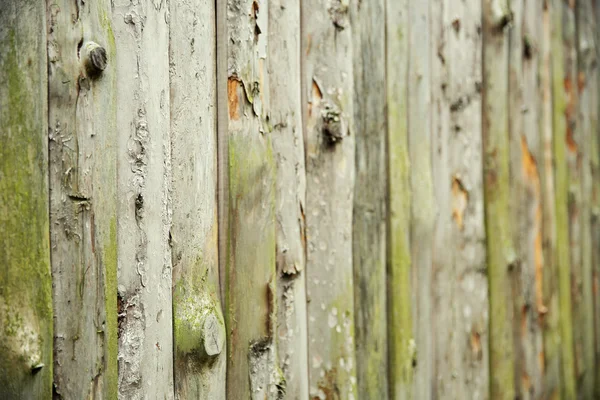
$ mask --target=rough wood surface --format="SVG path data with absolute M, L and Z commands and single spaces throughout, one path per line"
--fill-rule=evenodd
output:
M 431 57 L 432 41 L 430 27 L 430 0 L 410 2 L 408 14 L 409 21 L 408 46 L 408 137 L 409 157 L 411 165 L 410 174 L 411 196 L 411 221 L 410 226 L 411 246 L 413 301 L 413 314 L 415 318 L 413 327 L 416 349 L 415 363 L 414 398 L 432 399 L 434 383 L 433 363 L 434 353 L 433 333 L 431 328 L 432 308 L 432 271 L 433 239 L 436 210 L 432 177 L 432 160 L 431 147 L 432 137 L 431 114 Z
M 416 353 L 413 331 L 411 286 L 410 221 L 410 167 L 408 149 L 408 0 L 386 0 L 386 77 L 388 156 L 387 163 L 389 184 L 388 189 L 387 284 L 388 342 L 389 391 L 391 400 L 405 400 L 412 399 L 413 375 L 413 361 Z
M 552 7 L 551 52 L 552 79 L 553 131 L 553 159 L 555 170 L 554 180 L 555 184 L 554 198 L 556 217 L 556 240 L 555 257 L 558 282 L 560 347 L 561 377 L 561 397 L 572 400 L 576 395 L 575 368 L 574 362 L 571 296 L 571 282 L 568 202 L 568 196 L 569 186 L 566 154 L 567 150 L 568 120 L 568 85 L 565 73 L 565 54 L 563 44 L 562 0 L 552 0 Z
M 386 283 L 386 201 L 387 191 L 386 148 L 385 33 L 385 24 L 380 21 L 385 12 L 385 0 L 352 3 L 350 10 L 350 18 L 352 27 L 354 90 L 353 94 L 355 138 L 355 182 L 353 212 L 353 235 L 354 293 L 356 356 L 361 362 L 357 364 L 358 398 L 387 400 L 388 394 Z
M 543 386 L 542 377 L 544 369 L 543 360 L 543 320 L 548 308 L 543 304 L 542 282 L 544 271 L 544 263 L 542 245 L 542 198 L 540 168 L 542 159 L 538 72 L 540 64 L 540 44 L 542 4 L 538 2 L 512 2 L 514 22 L 510 35 L 509 97 L 510 141 L 510 189 L 512 228 L 512 236 L 518 261 L 514 274 L 514 306 L 515 318 L 513 323 L 515 346 L 515 371 L 515 385 L 518 395 L 523 399 L 533 399 L 540 398 Z
M 600 58 L 600 30 L 597 25 L 600 21 L 600 6 L 599 2 L 594 2 L 593 14 L 595 30 L 590 38 L 596 46 L 592 46 L 593 58 L 596 61 L 592 69 L 585 78 L 586 86 L 590 88 L 590 108 L 594 116 L 591 120 L 589 143 L 589 160 L 591 177 L 590 212 L 592 260 L 593 294 L 594 301 L 595 353 L 596 370 L 594 388 L 594 394 L 596 398 L 600 398 L 600 135 L 597 134 L 599 127 L 597 114 L 600 110 L 600 69 L 598 65 Z
M 47 92 L 46 13 L 44 2 L 26 2 L 12 0 L 3 2 L 0 8 L 0 225 L 0 345 L 0 399 L 43 399 L 52 397 L 53 320 L 50 266 L 48 198 Z
M 116 75 L 115 44 L 109 16 L 109 2 L 86 3 L 61 0 L 52 0 L 47 3 L 49 116 L 50 232 L 55 319 L 54 368 L 54 397 L 67 399 L 76 398 L 116 398 L 117 386 L 116 266 L 117 261 L 116 180 Z M 83 67 L 93 47 L 92 41 L 105 48 L 108 61 L 104 71 L 95 77 Z
M 482 64 L 481 1 L 446 1 L 434 0 L 431 9 L 432 48 L 435 52 L 432 58 L 432 133 L 431 146 L 433 173 L 433 183 L 437 214 L 433 242 L 432 322 L 435 326 L 434 398 L 486 398 L 488 391 L 488 288 L 485 265 L 486 261 L 482 170 L 481 112 Z
M 591 158 L 598 155 L 598 150 L 594 151 L 593 138 L 598 136 L 597 123 L 598 104 L 597 67 L 598 58 L 596 52 L 597 47 L 596 34 L 597 29 L 592 0 L 581 0 L 576 3 L 577 63 L 578 67 L 577 78 L 573 86 L 580 96 L 578 104 L 579 108 L 576 146 L 580 171 L 581 193 L 579 209 L 575 210 L 580 216 L 580 224 L 578 234 L 580 238 L 580 273 L 576 288 L 579 292 L 580 298 L 580 306 L 573 305 L 578 317 L 574 322 L 580 333 L 579 343 L 581 347 L 577 348 L 578 396 L 583 399 L 594 398 L 594 389 L 597 370 L 596 360 L 593 350 L 598 333 L 595 329 L 594 323 L 593 274 L 593 228 L 592 200 L 593 187 Z
M 173 362 L 171 249 L 169 245 L 169 232 L 171 225 L 170 187 L 171 183 L 170 146 L 169 45 L 169 10 L 165 1 L 133 3 L 127 0 L 113 0 L 112 5 L 112 17 L 115 40 L 118 45 L 114 58 L 117 69 L 118 105 L 117 109 L 118 147 L 118 215 L 119 259 L 118 282 L 119 328 L 119 395 L 128 399 L 157 398 L 173 398 Z
M 277 292 L 278 307 L 276 339 L 280 366 L 285 380 L 285 399 L 308 400 L 307 320 L 306 309 L 305 232 L 306 180 L 301 100 L 300 23 L 300 0 L 270 0 L 269 5 L 269 29 L 267 62 L 269 74 L 270 103 L 269 124 L 272 128 L 271 135 L 276 168 L 275 222 L 276 228 Z
M 227 375 L 227 398 L 238 399 L 277 398 L 283 389 L 283 376 L 278 368 L 274 334 L 277 312 L 276 290 L 275 185 L 275 167 L 270 128 L 268 118 L 269 92 L 267 64 L 269 3 L 265 0 L 228 0 L 227 5 L 228 56 L 228 106 L 229 208 L 223 211 L 229 214 L 226 284 L 226 313 L 228 356 Z
M 509 61 L 508 44 L 508 25 L 511 21 L 511 14 L 507 0 L 484 0 L 483 5 L 483 149 L 485 212 L 487 243 L 487 260 L 489 291 L 489 305 L 490 399 L 511 399 L 515 398 L 512 325 L 513 303 L 510 294 L 512 290 L 510 272 L 514 268 L 516 257 L 512 244 L 509 208 L 509 173 L 508 66 Z
M 172 248 L 173 272 L 174 368 L 175 397 L 181 399 L 225 399 L 226 374 L 225 326 L 221 308 L 219 284 L 217 200 L 216 73 L 216 33 L 215 2 L 206 0 L 170 0 L 169 7 L 171 21 L 169 53 L 170 67 L 172 191 L 172 222 L 170 241 Z
M 308 346 L 309 350 L 309 394 L 311 399 L 330 398 L 357 399 L 354 325 L 352 244 L 352 211 L 354 187 L 355 133 L 353 125 L 353 102 L 352 37 L 349 18 L 349 2 L 338 0 L 326 4 L 318 0 L 307 0 L 302 2 L 302 54 L 304 58 L 302 95 L 305 106 L 304 126 L 306 149 L 307 193 L 306 205 Z

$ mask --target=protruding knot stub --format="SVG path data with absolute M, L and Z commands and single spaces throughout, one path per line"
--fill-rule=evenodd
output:
M 105 69 L 107 65 L 107 57 L 106 50 L 102 46 L 92 41 L 88 41 L 83 46 L 83 61 L 86 72 L 88 76 L 93 77 L 97 76 L 102 73 Z
M 225 333 L 222 325 L 215 314 L 211 312 L 205 317 L 202 328 L 204 350 L 208 356 L 215 356 L 221 353 L 223 349 L 225 338 Z
M 329 145 L 334 145 L 340 142 L 344 137 L 346 133 L 346 127 L 340 112 L 336 109 L 331 106 L 327 105 L 323 111 L 322 116 L 322 132 L 327 141 Z

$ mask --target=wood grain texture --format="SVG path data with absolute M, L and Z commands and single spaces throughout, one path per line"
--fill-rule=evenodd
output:
M 302 57 L 304 57 L 302 94 L 305 105 L 304 127 L 306 148 L 307 191 L 306 206 L 307 271 L 309 375 L 310 399 L 329 398 L 357 399 L 354 321 L 352 241 L 352 214 L 355 168 L 355 139 L 353 102 L 352 35 L 349 18 L 349 1 L 336 0 L 328 4 L 318 0 L 302 1 Z
M 580 207 L 576 210 L 580 216 L 580 224 L 578 234 L 580 238 L 580 273 L 576 288 L 580 296 L 580 306 L 573 305 L 578 319 L 574 321 L 580 333 L 579 342 L 582 349 L 577 349 L 578 394 L 579 398 L 594 398 L 594 391 L 597 369 L 594 352 L 589 350 L 595 347 L 595 338 L 598 334 L 594 326 L 593 263 L 593 189 L 592 160 L 594 152 L 594 142 L 593 137 L 598 135 L 597 115 L 598 111 L 597 61 L 596 19 L 592 0 L 583 0 L 576 3 L 576 16 L 577 78 L 575 88 L 579 96 L 578 108 L 577 149 L 581 187 Z
M 513 290 L 515 302 L 513 327 L 515 334 L 515 385 L 518 395 L 523 399 L 532 399 L 541 398 L 543 385 L 543 319 L 548 310 L 543 300 L 543 286 L 544 266 L 542 232 L 543 213 L 542 208 L 541 167 L 542 158 L 539 89 L 538 75 L 541 57 L 540 47 L 541 23 L 539 16 L 542 11 L 542 6 L 539 2 L 512 2 L 514 22 L 510 35 L 509 97 L 510 139 L 510 193 L 513 241 L 519 262 L 515 265 Z
M 118 135 L 118 212 L 119 264 L 118 277 L 119 323 L 119 396 L 131 399 L 154 398 L 173 399 L 173 368 L 171 248 L 168 243 L 172 212 L 170 195 L 171 169 L 169 70 L 169 10 L 166 2 L 161 1 L 133 3 L 126 0 L 114 0 L 111 6 L 115 40 L 118 45 L 115 55 L 118 93 L 117 121 Z
M 275 222 L 276 227 L 277 293 L 278 305 L 276 339 L 280 367 L 285 379 L 285 399 L 308 400 L 308 368 L 306 296 L 305 242 L 306 179 L 301 98 L 300 1 L 269 0 L 269 28 L 267 66 L 269 72 L 270 110 L 268 121 L 272 128 L 271 135 L 276 168 Z
M 437 214 L 433 237 L 432 324 L 436 326 L 434 338 L 435 345 L 434 364 L 434 398 L 487 398 L 489 385 L 488 376 L 488 285 L 486 275 L 486 258 L 482 166 L 481 106 L 482 70 L 481 1 L 432 1 L 431 12 L 432 48 L 435 52 L 432 58 L 432 113 L 432 133 L 431 144 L 433 184 Z
M 388 154 L 387 163 L 389 184 L 388 188 L 387 279 L 388 347 L 388 369 L 390 398 L 396 400 L 405 400 L 412 399 L 413 378 L 413 364 L 416 349 L 413 333 L 412 299 L 411 272 L 410 221 L 411 210 L 410 173 L 410 165 L 408 153 L 408 26 L 408 0 L 386 0 L 386 79 Z
M 416 347 L 416 364 L 413 396 L 420 399 L 431 398 L 433 394 L 434 380 L 433 366 L 434 352 L 433 334 L 431 329 L 432 311 L 432 274 L 433 236 L 436 212 L 433 187 L 431 146 L 432 138 L 431 113 L 431 58 L 432 40 L 430 28 L 430 0 L 410 2 L 408 16 L 409 20 L 408 85 L 408 140 L 410 165 L 411 205 L 411 221 L 410 225 L 411 247 L 413 300 L 413 314 L 415 318 L 413 329 Z
M 172 0 L 169 4 L 171 22 L 169 51 L 170 71 L 172 189 L 172 225 L 170 233 L 173 269 L 174 371 L 175 397 L 181 399 L 225 399 L 226 385 L 226 371 L 225 326 L 221 307 L 219 284 L 217 200 L 216 69 L 216 27 L 215 2 L 206 0 Z
M 5 1 L 0 8 L 0 156 L 0 308 L 0 398 L 19 399 L 52 398 L 53 355 L 52 351 L 53 335 L 52 282 L 50 271 L 49 221 L 48 208 L 48 114 L 46 32 L 46 10 L 44 2 Z
M 355 177 L 353 215 L 353 235 L 354 293 L 356 356 L 361 362 L 357 364 L 358 398 L 388 399 L 387 353 L 386 268 L 386 199 L 387 185 L 386 162 L 386 138 L 385 45 L 385 25 L 379 21 L 385 10 L 385 0 L 376 0 L 359 3 L 353 3 L 350 8 L 350 19 L 352 28 L 354 89 L 355 163 Z
M 553 135 L 553 158 L 555 169 L 555 187 L 554 198 L 556 217 L 556 248 L 555 257 L 558 280 L 558 291 L 560 314 L 559 319 L 560 325 L 561 389 L 561 396 L 568 399 L 575 398 L 576 394 L 575 367 L 574 363 L 572 315 L 570 254 L 568 206 L 568 172 L 566 154 L 567 150 L 568 106 L 568 85 L 565 85 L 565 54 L 563 44 L 562 1 L 553 0 L 552 5 L 551 55 L 552 75 Z
M 277 366 L 277 356 L 274 338 L 277 312 L 276 285 L 275 180 L 275 166 L 271 134 L 267 119 L 269 112 L 269 75 L 267 71 L 269 1 L 229 0 L 227 4 L 228 56 L 228 154 L 229 160 L 228 211 L 229 224 L 226 281 L 226 314 L 228 354 L 227 377 L 227 397 L 235 399 L 278 398 L 283 388 L 283 378 Z
M 115 44 L 109 16 L 109 1 L 103 1 L 89 4 L 77 1 L 50 0 L 47 4 L 48 38 L 49 153 L 50 195 L 50 231 L 55 319 L 54 368 L 54 398 L 115 398 L 117 394 L 117 336 L 116 271 L 117 267 L 116 174 L 117 133 L 116 128 L 116 75 Z M 92 76 L 84 69 L 90 40 L 106 49 L 109 64 L 99 76 Z
M 508 88 L 509 43 L 507 26 L 511 18 L 509 4 L 504 0 L 483 0 L 483 149 L 485 212 L 487 243 L 487 255 L 489 286 L 489 306 L 490 399 L 513 399 L 515 395 L 512 328 L 513 306 L 511 298 L 506 295 L 512 292 L 510 270 L 515 266 L 516 256 L 512 245 L 509 206 L 509 128 L 508 111 L 509 107 Z

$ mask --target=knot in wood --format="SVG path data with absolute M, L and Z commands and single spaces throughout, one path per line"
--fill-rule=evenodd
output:
M 83 47 L 84 53 L 83 62 L 88 76 L 93 77 L 97 76 L 105 70 L 107 65 L 107 54 L 105 49 L 97 43 L 91 41 L 85 43 Z
M 329 145 L 330 144 L 335 144 L 339 142 L 343 139 L 345 130 L 343 125 L 344 125 L 339 111 L 330 106 L 326 106 L 323 112 L 322 117 L 322 132 Z

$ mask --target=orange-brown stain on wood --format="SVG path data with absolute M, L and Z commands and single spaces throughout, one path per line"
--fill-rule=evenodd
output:
M 538 356 L 538 360 L 539 368 L 541 373 L 544 374 L 545 370 L 545 354 L 543 350 L 539 352 Z
M 536 206 L 534 221 L 535 235 L 533 246 L 534 256 L 535 280 L 535 289 L 537 312 L 542 316 L 546 314 L 548 310 L 543 303 L 543 249 L 542 226 L 542 212 L 541 189 L 539 174 L 536 161 L 529 149 L 525 136 L 521 136 L 522 166 L 522 172 L 526 182 L 530 185 Z
M 462 230 L 464 226 L 464 213 L 466 209 L 468 202 L 468 193 L 465 189 L 459 177 L 454 176 L 452 180 L 452 185 L 451 189 L 453 197 L 452 216 L 458 226 L 459 230 Z
M 228 82 L 228 100 L 229 118 L 232 120 L 239 120 L 239 104 L 238 89 L 241 83 L 237 79 L 229 77 Z
M 567 99 L 565 111 L 565 115 L 567 123 L 566 130 L 567 128 L 566 137 L 567 144 L 568 150 L 572 153 L 577 153 L 577 146 L 574 137 L 573 131 L 574 121 L 576 114 L 576 97 L 574 88 L 570 78 L 564 78 L 564 87 Z
M 580 94 L 583 90 L 585 86 L 586 81 L 585 74 L 582 70 L 578 74 L 578 91 Z
M 318 107 L 322 98 L 322 94 L 321 90 L 315 80 L 313 80 L 312 83 L 312 97 L 308 105 L 308 115 L 312 117 L 312 111 L 313 107 Z
M 521 378 L 522 384 L 522 386 L 525 392 L 529 393 L 531 389 L 531 380 L 528 374 L 527 373 L 523 373 Z
M 482 356 L 481 338 L 480 334 L 476 330 L 472 330 L 471 332 L 470 339 L 470 344 L 472 352 L 476 359 L 480 360 Z

